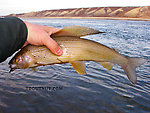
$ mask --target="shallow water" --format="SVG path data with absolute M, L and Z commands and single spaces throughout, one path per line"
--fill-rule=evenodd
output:
M 115 65 L 111 71 L 108 71 L 101 66 L 97 63 L 91 61 L 89 62 L 85 62 L 87 66 L 87 75 L 81 75 L 77 74 L 70 64 L 57 64 L 52 66 L 48 66 L 38 67 L 38 72 L 35 72 L 30 69 L 21 70 L 17 70 L 9 75 L 9 71 L 8 62 L 10 58 L 4 62 L 0 64 L 0 113 L 49 113 L 92 113 L 123 113 L 127 112 L 134 113 L 150 113 L 150 21 L 135 21 L 113 20 L 70 19 L 26 19 L 26 21 L 33 23 L 51 26 L 55 27 L 60 28 L 71 25 L 80 25 L 90 27 L 98 30 L 108 32 L 105 34 L 101 34 L 90 36 L 82 37 L 84 38 L 96 41 L 103 44 L 113 48 L 118 49 L 121 54 L 132 57 L 142 57 L 147 59 L 148 61 L 137 69 L 138 80 L 136 85 L 131 84 L 123 71 L 119 65 Z

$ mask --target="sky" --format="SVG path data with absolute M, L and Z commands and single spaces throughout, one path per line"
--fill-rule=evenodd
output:
M 74 8 L 78 8 L 95 7 L 99 7 L 116 6 L 150 6 L 150 0 L 0 0 L 0 16 L 2 16 L 10 14 L 14 14 L 25 13 L 35 11 L 49 10 L 56 9 L 61 9 Z

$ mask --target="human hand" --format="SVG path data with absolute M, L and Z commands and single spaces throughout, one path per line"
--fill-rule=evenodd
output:
M 41 46 L 39 45 L 44 45 L 48 47 L 54 54 L 58 55 L 62 55 L 63 52 L 56 42 L 50 37 L 51 34 L 57 32 L 59 29 L 51 27 L 40 25 L 32 24 L 25 21 L 24 22 L 26 25 L 28 30 L 28 34 L 27 39 L 24 45 L 23 46 L 23 47 L 29 44 L 36 45 Z

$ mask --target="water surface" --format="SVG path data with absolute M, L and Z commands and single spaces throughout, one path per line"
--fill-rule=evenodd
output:
M 101 66 L 97 63 L 91 61 L 89 62 L 85 62 L 87 66 L 87 75 L 81 75 L 77 74 L 70 64 L 58 64 L 51 66 L 47 66 L 39 67 L 37 73 L 30 69 L 21 70 L 17 70 L 9 75 L 9 71 L 8 62 L 10 58 L 4 62 L 0 64 L 0 113 L 55 113 L 123 113 L 127 112 L 134 113 L 150 113 L 150 46 L 150 21 L 135 21 L 113 20 L 70 19 L 24 19 L 27 21 L 32 23 L 46 25 L 55 27 L 60 28 L 71 25 L 80 25 L 90 27 L 101 31 L 108 32 L 105 34 L 101 34 L 90 36 L 82 37 L 84 38 L 96 41 L 103 44 L 116 49 L 122 54 L 126 56 L 135 57 L 141 57 L 145 58 L 149 61 L 137 69 L 138 80 L 136 85 L 131 84 L 127 78 L 123 70 L 119 65 L 115 65 L 111 71 L 108 71 Z

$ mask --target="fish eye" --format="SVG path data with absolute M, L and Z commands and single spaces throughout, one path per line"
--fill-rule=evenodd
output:
M 15 59 L 15 62 L 18 63 L 20 59 Z
M 22 63 L 23 60 L 22 57 L 18 57 L 20 58 L 16 58 L 14 61 L 17 63 Z

